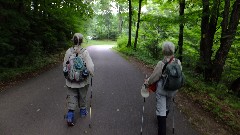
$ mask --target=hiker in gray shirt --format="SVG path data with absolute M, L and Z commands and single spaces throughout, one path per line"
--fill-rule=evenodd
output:
M 156 97 L 157 104 L 156 107 L 156 113 L 158 121 L 158 135 L 166 135 L 166 119 L 169 112 L 171 101 L 172 103 L 172 99 L 176 94 L 178 90 L 168 91 L 163 88 L 164 86 L 163 87 L 164 80 L 161 78 L 164 78 L 165 74 L 163 73 L 162 72 L 163 69 L 165 64 L 169 62 L 169 63 L 173 62 L 177 62 L 180 66 L 180 70 L 182 69 L 181 64 L 181 63 L 178 59 L 174 58 L 174 53 L 175 47 L 173 43 L 171 42 L 164 42 L 162 46 L 162 52 L 164 56 L 163 60 L 159 61 L 156 66 L 153 72 L 149 78 L 145 80 L 145 84 L 149 85 L 148 86 L 157 82 Z

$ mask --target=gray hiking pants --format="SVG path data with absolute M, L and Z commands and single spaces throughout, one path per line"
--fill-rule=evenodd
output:
M 86 98 L 88 89 L 89 87 L 89 85 L 87 85 L 81 88 L 73 88 L 67 87 L 67 96 L 66 101 L 67 99 L 67 106 L 68 110 L 74 110 L 78 107 L 77 106 L 82 109 L 85 109 L 87 106 Z
M 170 110 L 170 105 L 171 107 L 173 97 L 176 95 L 177 91 L 178 90 L 174 91 L 165 91 L 163 88 L 162 83 L 163 85 L 163 80 L 160 80 L 158 83 L 157 89 L 156 92 L 156 102 L 157 100 L 156 109 L 156 115 L 159 116 L 166 116 L 166 111 Z

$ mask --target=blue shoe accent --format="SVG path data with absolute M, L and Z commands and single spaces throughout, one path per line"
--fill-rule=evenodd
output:
M 88 112 L 86 109 L 87 108 L 83 109 L 80 109 L 80 117 L 84 117 L 87 116 Z
M 68 126 L 74 126 L 74 112 L 69 112 L 71 111 L 68 112 L 66 117 Z

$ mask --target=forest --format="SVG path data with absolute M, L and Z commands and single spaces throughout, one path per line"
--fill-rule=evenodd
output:
M 84 42 L 91 40 L 112 40 L 117 42 L 117 46 L 115 49 L 124 54 L 138 59 L 153 67 L 162 57 L 161 50 L 161 44 L 165 41 L 170 41 L 174 43 L 176 47 L 175 57 L 181 60 L 186 78 L 187 82 L 183 92 L 192 100 L 198 104 L 206 111 L 211 113 L 218 120 L 227 125 L 232 132 L 235 133 L 240 130 L 240 100 L 240 57 L 239 53 L 240 49 L 240 27 L 239 23 L 240 15 L 240 0 L 234 0 L 24 0 L 23 0 L 0 0 L 0 59 L 1 63 L 0 68 L 1 73 L 0 78 L 1 82 L 8 81 L 23 73 L 33 71 L 54 62 L 54 57 L 61 53 L 71 45 L 70 40 L 74 32 L 81 32 L 84 36 Z

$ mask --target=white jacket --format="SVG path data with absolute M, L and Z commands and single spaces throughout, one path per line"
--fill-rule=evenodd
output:
M 94 65 L 90 56 L 87 50 L 81 47 L 82 46 L 75 45 L 73 49 L 74 49 L 74 51 L 78 53 L 79 56 L 81 56 L 86 64 L 86 66 L 90 74 L 88 78 L 87 77 L 86 81 L 78 83 L 76 82 L 70 82 L 70 81 L 66 79 L 66 83 L 67 87 L 74 88 L 80 88 L 86 86 L 84 85 L 90 84 L 90 80 L 92 76 L 93 78 L 94 72 Z M 66 63 L 71 55 L 72 54 L 71 49 L 70 47 L 66 52 L 65 55 L 63 64 L 63 68 L 66 67 Z M 82 51 L 80 50 L 84 49 L 84 51 Z

